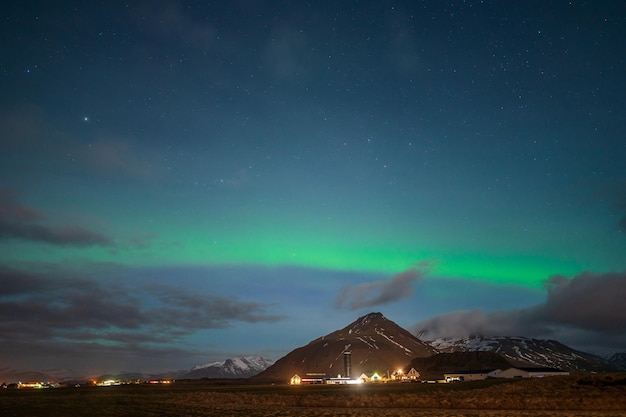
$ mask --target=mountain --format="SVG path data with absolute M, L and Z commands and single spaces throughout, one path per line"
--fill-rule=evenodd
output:
M 180 377 L 184 378 L 245 378 L 253 376 L 263 371 L 274 363 L 273 361 L 259 356 L 241 356 L 223 361 L 212 362 L 196 366 Z
M 540 367 L 547 367 L 556 368 L 573 372 L 599 372 L 611 370 L 600 356 L 595 355 L 575 350 L 554 340 L 547 340 L 522 337 L 505 337 L 501 336 L 489 337 L 475 335 L 470 337 L 460 338 L 441 338 L 427 342 L 441 352 L 447 352 L 488 351 L 498 353 L 510 361 L 513 366 Z
M 76 374 L 73 370 L 69 369 L 54 368 L 37 370 L 18 370 L 6 367 L 0 369 L 0 383 L 33 382 L 58 382 L 71 381 L 81 379 L 81 376 Z
M 19 371 L 14 369 L 8 368 L 0 368 L 0 382 L 10 383 L 23 382 L 39 382 L 58 381 L 50 375 L 44 372 L 34 371 Z
M 621 353 L 616 353 L 610 356 L 607 360 L 608 365 L 609 365 L 617 370 L 626 371 L 626 352 L 619 352 Z
M 442 379 L 444 373 L 450 372 L 473 371 L 484 370 L 507 369 L 512 366 L 510 362 L 500 354 L 488 351 L 459 351 L 448 353 L 440 353 L 429 357 L 421 358 L 414 358 L 404 370 L 407 373 L 412 367 L 419 372 L 422 379 Z
M 322 373 L 334 376 L 339 374 L 345 376 L 344 363 L 344 351 L 351 351 L 351 377 L 357 377 L 363 373 L 370 373 L 377 372 L 382 375 L 397 369 L 402 368 L 415 357 L 426 357 L 437 353 L 433 347 L 421 341 L 406 330 L 386 318 L 380 313 L 370 313 L 358 319 L 342 329 L 316 339 L 304 346 L 295 349 L 257 376 L 261 379 L 287 381 L 296 373 L 302 376 L 308 373 Z

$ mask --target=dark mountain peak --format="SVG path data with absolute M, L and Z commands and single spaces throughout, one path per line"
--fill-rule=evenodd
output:
M 369 324 L 370 322 L 384 320 L 382 319 L 387 320 L 382 313 L 378 312 L 373 312 L 368 314 L 357 319 L 354 323 L 359 322 L 364 326 Z
M 365 333 L 366 332 L 371 331 L 377 328 L 383 327 L 386 325 L 394 326 L 400 328 L 395 323 L 385 318 L 383 314 L 378 312 L 373 312 L 359 318 L 338 332 L 347 332 L 351 334 Z
M 351 351 L 351 367 L 352 377 L 365 373 L 377 372 L 382 373 L 403 367 L 415 357 L 429 356 L 437 352 L 434 348 L 420 340 L 409 332 L 385 317 L 380 313 L 371 313 L 359 318 L 345 327 L 318 338 L 303 346 L 294 350 L 259 375 L 259 377 L 286 381 L 295 373 L 302 375 L 308 373 L 325 373 L 330 375 L 345 374 L 344 361 L 344 352 Z

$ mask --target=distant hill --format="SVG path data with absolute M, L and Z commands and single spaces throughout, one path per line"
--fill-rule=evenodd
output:
M 9 368 L 0 368 L 0 383 L 35 382 L 42 382 L 55 381 L 57 380 L 47 373 L 35 371 L 20 371 Z
M 626 352 L 619 352 L 621 353 L 616 353 L 609 357 L 607 360 L 608 365 L 618 370 L 625 371 L 626 371 Z
M 477 335 L 471 337 L 459 338 L 444 338 L 428 341 L 432 346 L 441 352 L 457 352 L 488 351 L 500 354 L 515 366 L 528 366 L 556 368 L 573 372 L 600 372 L 612 370 L 600 356 L 595 355 L 575 350 L 554 340 L 546 340 L 521 337 L 489 337 Z
M 423 342 L 407 331 L 379 313 L 370 313 L 356 320 L 344 328 L 318 338 L 305 345 L 292 351 L 255 377 L 261 379 L 287 381 L 296 373 L 302 375 L 309 373 L 324 373 L 331 376 L 344 375 L 344 357 L 343 352 L 347 350 L 351 352 L 351 376 L 356 377 L 363 373 L 369 373 L 378 372 L 383 375 L 396 369 L 402 368 L 414 358 L 430 356 L 438 352 L 432 346 Z
M 222 361 L 218 361 L 196 366 L 188 372 L 180 376 L 180 378 L 245 378 L 253 376 L 263 371 L 274 363 L 274 361 L 258 356 L 241 356 Z
M 414 358 L 404 370 L 406 373 L 413 367 L 419 372 L 422 379 L 441 379 L 444 373 L 450 372 L 471 371 L 505 369 L 512 367 L 511 363 L 501 355 L 493 352 L 485 351 L 460 351 L 449 353 L 440 353 L 429 357 L 421 358 Z

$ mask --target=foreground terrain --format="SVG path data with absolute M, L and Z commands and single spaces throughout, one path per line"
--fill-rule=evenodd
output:
M 184 416 L 216 416 L 235 415 L 258 416 L 469 416 L 626 416 L 626 375 L 589 375 L 585 376 L 569 376 L 530 380 L 494 380 L 445 384 L 370 384 L 355 386 L 330 386 L 242 385 L 220 384 L 209 381 L 182 381 L 166 386 L 137 385 L 29 390 L 0 390 L 0 416 L 12 417 L 29 416 Z

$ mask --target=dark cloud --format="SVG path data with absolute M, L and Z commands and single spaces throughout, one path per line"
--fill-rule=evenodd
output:
M 0 266 L 0 282 L 3 284 L 0 287 L 0 299 L 7 296 L 12 296 L 31 293 L 43 287 L 44 288 L 49 286 L 49 282 L 34 274 L 18 270 L 8 267 Z
M 0 239 L 14 238 L 28 241 L 41 242 L 54 245 L 83 246 L 114 246 L 114 242 L 109 238 L 101 234 L 79 226 L 54 226 L 44 223 L 47 217 L 44 213 L 20 203 L 15 192 L 9 189 L 0 189 Z
M 396 301 L 407 297 L 411 295 L 413 290 L 412 286 L 416 282 L 426 273 L 428 266 L 425 264 L 419 264 L 412 268 L 402 272 L 394 276 L 389 280 L 379 281 L 354 285 L 343 286 L 335 300 L 335 308 L 347 308 L 353 310 L 365 307 L 371 307 Z
M 105 236 L 80 227 L 66 227 L 56 228 L 49 226 L 37 224 L 28 224 L 16 222 L 0 221 L 0 238 L 16 238 L 24 240 L 35 241 L 56 245 L 85 246 L 101 245 L 104 246 L 112 246 L 113 242 Z
M 47 346 L 48 352 L 56 351 L 59 345 L 65 346 L 62 360 L 69 362 L 71 352 L 78 346 L 88 346 L 93 350 L 124 352 L 124 359 L 143 351 L 154 353 L 160 349 L 167 350 L 170 345 L 181 341 L 183 337 L 202 330 L 224 328 L 239 322 L 255 323 L 264 322 L 274 322 L 284 317 L 265 313 L 267 306 L 259 303 L 240 300 L 236 298 L 204 294 L 165 285 L 147 287 L 129 282 L 125 271 L 113 270 L 120 278 L 91 277 L 89 272 L 48 267 L 33 271 L 27 271 L 3 266 L 0 270 L 0 334 L 0 346 L 14 346 L 17 340 L 22 346 Z M 81 351 L 79 361 L 87 355 L 86 351 Z M 90 266 L 89 271 L 98 269 Z
M 10 364 L 12 368 L 23 369 L 37 369 L 46 372 L 46 368 L 55 367 L 55 374 L 65 377 L 73 375 L 80 378 L 85 377 L 97 377 L 104 373 L 114 373 L 127 371 L 140 372 L 149 372 L 168 371 L 180 369 L 181 365 L 187 363 L 191 365 L 203 363 L 210 351 L 205 350 L 199 351 L 193 348 L 140 342 L 134 343 L 130 349 L 128 343 L 95 343 L 91 341 L 84 341 L 44 340 L 34 345 L 27 340 L 15 340 L 12 344 L 3 345 L 2 354 L 3 363 Z
M 623 308 L 623 304 L 626 299 L 626 273 L 612 273 L 598 274 L 586 272 L 579 275 L 570 280 L 563 276 L 554 276 L 545 282 L 548 293 L 547 302 L 530 310 L 530 317 L 537 320 L 595 331 L 606 332 L 617 332 L 626 331 L 626 309 Z
M 188 329 L 217 328 L 227 327 L 234 321 L 253 323 L 262 322 L 273 322 L 283 319 L 285 316 L 267 314 L 263 313 L 265 306 L 259 303 L 239 300 L 233 297 L 232 298 L 193 293 L 175 288 L 159 285 L 151 288 L 162 304 L 160 308 L 151 312 L 162 324 L 179 326 Z
M 486 313 L 482 310 L 456 311 L 425 320 L 412 326 L 411 330 L 416 333 L 422 333 L 424 338 L 451 337 L 461 337 L 473 334 L 552 338 L 575 345 L 590 344 L 589 340 L 595 340 L 600 347 L 604 343 L 612 343 L 624 349 L 626 342 L 626 311 L 623 306 L 626 295 L 626 272 L 601 274 L 588 272 L 577 275 L 571 279 L 558 275 L 546 280 L 545 285 L 547 296 L 544 303 L 529 308 Z

